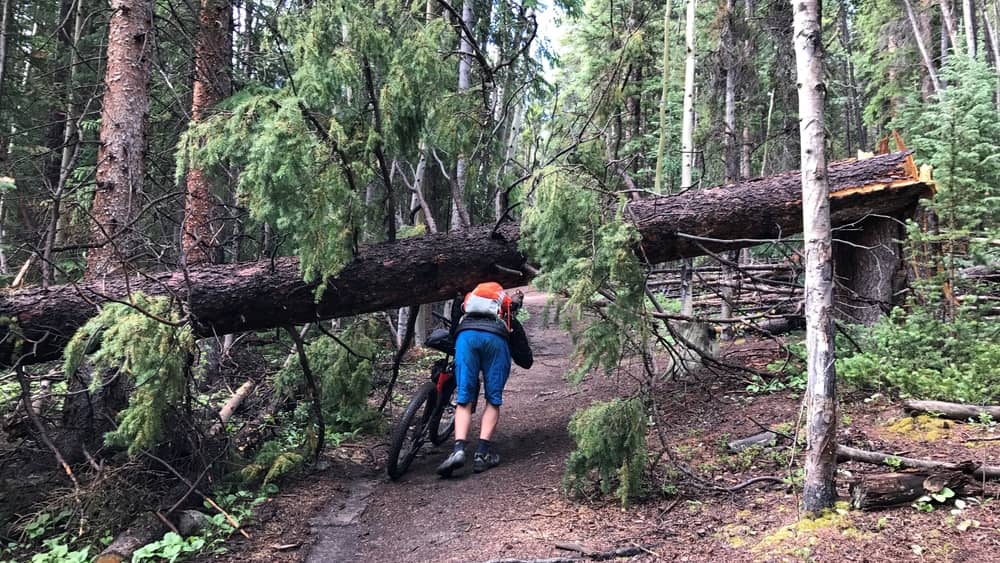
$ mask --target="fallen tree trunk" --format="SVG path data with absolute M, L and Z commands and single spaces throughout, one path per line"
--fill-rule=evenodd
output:
M 849 491 L 854 509 L 873 510 L 907 504 L 932 493 L 937 493 L 947 487 L 957 494 L 976 494 L 981 492 L 968 475 L 959 471 L 948 470 L 901 472 L 865 476 L 850 485 Z
M 879 452 L 871 452 L 841 445 L 837 447 L 838 459 L 857 461 L 878 465 L 884 464 L 888 461 L 895 466 L 933 470 L 938 469 L 959 471 L 980 478 L 995 479 L 1000 477 L 1000 466 L 983 465 L 970 461 L 965 461 L 958 463 L 941 462 L 896 456 Z
M 317 283 L 303 283 L 296 258 L 239 264 L 198 266 L 185 271 L 98 280 L 85 285 L 74 284 L 7 292 L 0 297 L 0 365 L 28 364 L 57 358 L 69 337 L 109 299 L 125 300 L 130 292 L 171 296 L 185 305 L 197 334 L 211 336 L 313 321 L 448 299 L 487 278 L 508 286 L 520 286 L 530 281 L 525 257 L 518 249 L 519 225 L 506 224 L 495 230 L 486 227 L 406 239 L 361 248 L 360 254 L 336 276 L 327 280 L 324 292 L 316 299 Z M 710 189 L 630 202 L 626 213 L 640 231 L 643 256 L 654 263 L 744 247 L 801 231 L 801 192 L 798 171 Z M 918 199 L 933 193 L 933 183 L 919 179 L 909 153 L 896 153 L 859 161 L 845 161 L 829 166 L 832 220 L 836 226 L 851 223 L 871 214 L 899 215 L 914 207 Z
M 949 419 L 966 421 L 970 419 L 977 419 L 983 414 L 989 415 L 994 420 L 1000 420 L 1000 406 L 980 406 L 938 401 L 906 400 L 903 405 L 905 410 L 909 412 L 917 412 L 932 413 Z

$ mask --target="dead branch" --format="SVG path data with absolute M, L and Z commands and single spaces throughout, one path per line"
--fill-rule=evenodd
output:
M 870 452 L 846 446 L 840 445 L 837 448 L 837 455 L 839 459 L 843 459 L 879 465 L 890 463 L 902 467 L 925 469 L 936 469 L 955 470 L 981 478 L 990 479 L 1000 478 L 1000 466 L 992 466 L 969 461 L 965 461 L 957 463 L 947 462 L 940 462 L 914 458 L 902 457 L 880 452 Z
M 990 416 L 994 420 L 1000 420 L 1000 406 L 980 406 L 938 401 L 906 400 L 903 405 L 904 409 L 909 412 L 922 412 L 956 420 L 978 419 L 983 414 Z

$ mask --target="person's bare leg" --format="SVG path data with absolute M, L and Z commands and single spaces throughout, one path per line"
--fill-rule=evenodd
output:
M 482 440 L 490 441 L 499 419 L 499 407 L 487 403 L 486 407 L 482 416 L 480 438 Z M 458 434 L 458 418 L 456 412 L 456 437 Z M 466 431 L 469 429 L 467 425 Z
M 455 439 L 458 440 L 467 441 L 468 434 L 471 427 L 472 413 L 471 403 L 463 405 L 461 404 L 457 405 L 455 415 Z M 484 415 L 484 423 L 485 421 L 485 413 Z

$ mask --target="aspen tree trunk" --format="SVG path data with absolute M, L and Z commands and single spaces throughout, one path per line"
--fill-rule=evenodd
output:
M 460 153 L 456 165 L 455 179 L 452 183 L 452 217 L 451 224 L 452 230 L 467 228 L 471 225 L 471 220 L 464 202 L 466 187 L 468 165 L 465 153 Z M 460 94 L 469 91 L 471 84 L 471 60 L 473 51 L 471 42 L 472 38 L 467 35 L 464 29 L 460 29 L 459 67 L 458 78 L 458 90 Z M 474 0 L 465 0 L 463 4 L 462 19 L 466 29 L 472 32 L 474 23 Z
M 830 209 L 824 133 L 824 108 L 826 87 L 823 81 L 823 59 L 819 0 L 793 0 L 794 41 L 799 105 L 803 226 L 806 278 L 805 283 L 808 365 L 808 382 L 805 400 L 808 407 L 806 472 L 803 494 L 804 509 L 814 513 L 833 506 L 836 496 L 835 478 L 836 462 L 836 415 L 837 407 L 834 364 L 833 273 Z
M 686 32 L 685 36 L 686 46 L 685 81 L 685 87 L 683 105 L 682 132 L 682 152 L 681 189 L 691 189 L 693 181 L 694 151 L 693 142 L 694 119 L 695 71 L 696 58 L 695 49 L 695 34 L 696 0 L 687 0 L 686 23 Z
M 6 72 L 8 33 L 7 31 L 9 26 L 11 8 L 12 4 L 11 0 L 2 0 L 2 5 L 0 5 L 0 103 L 3 100 Z M 0 150 L 6 150 L 6 147 L 0 147 Z
M 922 30 L 916 17 L 912 5 L 911 0 L 904 0 L 907 15 L 913 31 L 914 37 L 924 65 L 928 73 L 935 94 L 940 95 L 942 88 L 929 52 L 923 40 L 923 35 Z
M 695 68 L 696 61 L 695 52 L 695 36 L 696 0 L 687 0 L 685 41 L 686 41 L 685 87 L 684 93 L 682 127 L 682 149 L 681 190 L 691 189 L 693 182 L 694 151 L 693 142 L 694 118 Z M 682 266 L 681 285 L 681 314 L 689 316 L 693 315 L 692 274 L 692 260 L 686 258 Z
M 997 75 L 996 100 L 996 106 L 1000 111 L 1000 33 L 998 33 L 997 27 L 1000 23 L 994 24 L 991 20 L 989 12 L 985 3 L 981 4 L 983 15 L 983 21 L 986 32 L 985 36 L 989 47 L 994 68 Z M 1000 6 L 998 2 L 997 6 Z
M 195 75 L 192 100 L 192 121 L 199 122 L 206 118 L 213 107 L 230 93 L 229 71 L 231 64 L 231 4 L 229 0 L 202 0 L 199 21 L 199 28 L 195 50 Z M 212 213 L 214 205 L 211 182 L 202 169 L 193 169 L 188 171 L 185 198 L 185 210 L 182 228 L 181 249 L 187 265 L 216 261 L 216 253 L 219 243 L 218 230 L 212 223 Z
M 957 52 L 961 52 L 961 46 L 958 40 L 957 26 L 951 5 L 950 0 L 940 0 L 939 3 L 942 16 L 942 20 L 951 46 Z
M 663 25 L 662 64 L 661 93 L 659 111 L 659 138 L 656 159 L 656 167 L 654 179 L 654 192 L 659 195 L 663 195 L 663 169 L 665 165 L 665 154 L 667 143 L 667 113 L 666 109 L 668 98 L 670 75 L 670 23 L 673 0 L 666 0 L 665 4 Z
M 111 0 L 112 13 L 109 25 L 107 62 L 96 175 L 97 186 L 92 208 L 91 240 L 97 246 L 88 251 L 85 278 L 91 279 L 120 270 L 136 250 L 138 239 L 134 224 L 144 177 L 149 105 L 148 85 L 153 42 L 152 25 L 153 0 Z
M 721 46 L 725 68 L 724 137 L 726 184 L 734 183 L 739 180 L 740 166 L 740 155 L 737 140 L 736 101 L 736 54 L 737 50 L 733 24 L 734 12 L 734 0 L 726 0 L 723 7 L 724 11 L 722 15 L 723 26 Z M 723 264 L 722 269 L 724 285 L 721 290 L 720 317 L 729 319 L 732 315 L 732 303 L 735 294 L 734 281 L 737 275 L 733 267 L 728 264 Z M 726 326 L 722 333 L 722 339 L 729 340 L 732 336 L 732 326 Z M 730 262 L 737 262 L 739 255 L 739 251 L 725 253 Z
M 12 5 L 11 0 L 3 0 L 0 4 L 0 107 L 4 106 L 4 93 L 6 78 L 8 30 Z M 0 273 L 8 275 L 8 266 L 4 246 L 6 242 L 6 234 L 4 229 L 6 214 L 6 194 L 0 194 Z M 2 133 L 0 133 L 0 163 L 6 160 L 7 144 Z M 0 170 L 1 175 L 4 170 Z
M 963 0 L 963 17 L 964 23 L 967 52 L 971 58 L 976 58 L 977 54 L 977 38 L 978 32 L 976 24 L 975 11 L 975 4 L 974 0 Z

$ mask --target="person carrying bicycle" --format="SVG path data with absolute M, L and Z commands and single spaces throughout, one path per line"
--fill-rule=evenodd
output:
M 500 464 L 499 454 L 494 451 L 491 439 L 498 422 L 503 390 L 509 375 L 512 361 L 524 369 L 529 369 L 533 363 L 532 352 L 524 329 L 515 316 L 523 301 L 523 293 L 517 291 L 512 299 L 496 282 L 487 282 L 478 285 L 463 301 L 461 321 L 452 324 L 457 334 L 455 345 L 455 373 L 457 388 L 455 420 L 455 441 L 453 452 L 438 466 L 437 473 L 446 478 L 465 464 L 467 439 L 472 420 L 472 402 L 476 398 L 479 373 L 483 374 L 484 395 L 487 403 L 482 416 L 480 434 L 473 462 L 473 471 L 479 473 Z

